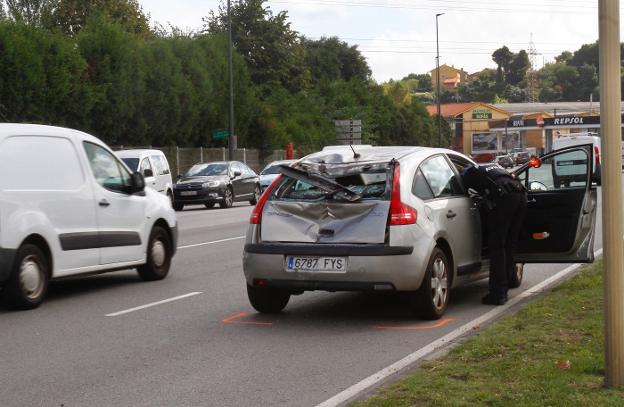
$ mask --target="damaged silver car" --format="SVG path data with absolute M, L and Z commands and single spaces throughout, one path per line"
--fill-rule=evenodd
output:
M 313 290 L 338 291 L 395 291 L 407 293 L 414 311 L 423 318 L 436 319 L 443 315 L 449 302 L 451 288 L 488 276 L 487 240 L 481 227 L 480 200 L 466 191 L 459 176 L 460 170 L 475 163 L 466 156 L 450 150 L 420 147 L 338 146 L 307 156 L 291 166 L 280 168 L 281 176 L 268 187 L 253 211 L 246 239 L 243 264 L 250 304 L 261 313 L 279 313 L 288 303 L 290 296 Z M 537 169 L 527 164 L 515 171 L 529 190 L 529 209 L 520 239 L 516 273 L 511 282 L 512 287 L 521 285 L 524 262 L 592 262 L 596 193 L 591 181 L 591 150 L 581 146 L 542 156 L 543 168 Z M 586 164 L 576 161 L 587 173 L 586 181 L 567 187 L 556 186 L 548 180 L 556 172 L 548 170 L 557 154 L 577 154 L 581 152 L 587 159 Z

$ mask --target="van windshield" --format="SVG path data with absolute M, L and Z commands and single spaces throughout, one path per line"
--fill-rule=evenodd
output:
M 390 200 L 390 183 L 391 177 L 390 167 L 388 163 L 377 164 L 359 165 L 352 168 L 343 167 L 332 169 L 323 168 L 323 173 L 318 172 L 319 168 L 312 168 L 299 167 L 295 170 L 289 169 L 282 170 L 283 178 L 270 199 L 285 201 L 340 201 L 353 202 L 365 200 Z

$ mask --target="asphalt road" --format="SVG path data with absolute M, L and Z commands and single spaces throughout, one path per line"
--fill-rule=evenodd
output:
M 40 308 L 26 312 L 11 312 L 0 308 L 0 406 L 313 406 L 494 308 L 479 304 L 488 282 L 482 281 L 452 292 L 452 301 L 445 318 L 434 323 L 416 320 L 411 316 L 403 299 L 389 294 L 335 293 L 308 293 L 292 298 L 284 313 L 278 316 L 257 315 L 248 303 L 242 269 L 242 248 L 251 206 L 239 205 L 228 210 L 191 208 L 179 214 L 180 246 L 169 276 L 163 281 L 146 283 L 139 280 L 135 272 L 126 271 L 52 283 L 48 298 Z M 527 265 L 523 286 L 511 292 L 514 296 L 567 266 L 567 265 Z M 596 248 L 602 247 L 600 227 L 596 235 Z M 174 300 L 145 308 L 131 309 L 169 299 Z

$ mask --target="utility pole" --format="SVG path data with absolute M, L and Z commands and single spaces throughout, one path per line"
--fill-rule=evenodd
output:
M 232 50 L 233 46 L 232 41 L 232 29 L 231 6 L 231 1 L 229 0 L 227 2 L 228 37 L 228 75 L 229 97 L 228 127 L 229 134 L 228 143 L 228 159 L 233 161 L 234 157 L 235 142 L 234 127 L 234 102 L 233 79 L 233 63 Z
M 438 147 L 442 147 L 441 132 L 441 121 L 440 90 L 439 51 L 438 28 L 438 17 L 444 15 L 444 13 L 437 13 L 436 16 L 436 82 L 437 116 L 438 140 Z
M 602 159 L 602 217 L 604 260 L 605 328 L 605 386 L 615 388 L 624 386 L 624 256 L 623 243 L 624 226 L 622 213 L 621 138 L 621 120 L 620 103 L 621 99 L 620 76 L 620 13 L 619 0 L 599 0 L 599 65 Z

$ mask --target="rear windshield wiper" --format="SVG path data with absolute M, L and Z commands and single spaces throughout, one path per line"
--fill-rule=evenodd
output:
M 309 173 L 287 166 L 282 165 L 278 168 L 280 173 L 290 178 L 301 181 L 327 192 L 327 195 L 341 198 L 350 202 L 355 202 L 362 199 L 361 195 L 328 178 L 318 175 Z

